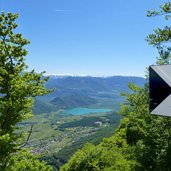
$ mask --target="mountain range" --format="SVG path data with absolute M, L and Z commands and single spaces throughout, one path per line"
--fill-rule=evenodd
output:
M 35 114 L 46 113 L 60 109 L 68 109 L 76 107 L 80 107 L 103 108 L 110 108 L 118 110 L 120 104 L 124 102 L 124 98 L 120 96 L 120 92 L 129 92 L 128 85 L 130 83 L 134 83 L 139 86 L 143 86 L 146 81 L 145 78 L 140 77 L 128 76 L 122 76 L 102 77 L 98 77 L 84 76 L 86 77 L 78 76 L 51 76 L 45 86 L 49 89 L 53 89 L 53 92 L 49 94 L 42 97 L 37 97 L 35 101 L 34 109 L 33 111 Z

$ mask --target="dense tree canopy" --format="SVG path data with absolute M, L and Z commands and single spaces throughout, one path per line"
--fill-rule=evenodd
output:
M 61 171 L 103 171 L 101 170 L 109 171 L 113 171 L 115 170 L 120 171 L 122 170 L 131 171 L 135 163 L 134 161 L 130 159 L 130 156 L 127 150 L 127 145 L 124 139 L 123 139 L 119 136 L 114 136 L 112 137 L 104 140 L 103 142 L 96 146 L 90 144 L 86 144 L 83 149 L 77 151 L 65 166 L 61 168 Z

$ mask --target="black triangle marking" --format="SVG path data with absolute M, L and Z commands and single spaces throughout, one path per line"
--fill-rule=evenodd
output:
M 149 84 L 150 92 L 149 96 L 150 100 L 149 109 L 151 113 L 164 99 L 166 99 L 171 93 L 171 88 L 156 72 L 151 68 L 153 67 L 149 67 Z

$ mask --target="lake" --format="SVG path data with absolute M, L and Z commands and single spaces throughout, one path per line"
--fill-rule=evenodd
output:
M 97 109 L 83 108 L 71 108 L 73 109 L 65 110 L 66 115 L 67 114 L 78 115 L 83 115 L 93 113 L 99 113 L 110 112 L 113 110 L 107 109 Z

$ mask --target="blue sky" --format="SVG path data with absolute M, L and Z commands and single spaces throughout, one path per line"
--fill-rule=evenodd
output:
M 164 1 L 158 0 L 145 1 L 131 0 L 128 1 L 122 0 L 49 0 L 0 0 L 0 11 L 20 13 L 20 18 L 16 21 L 19 25 L 17 30 L 22 33 L 24 37 L 30 40 L 31 44 L 27 48 L 29 54 L 26 61 L 30 68 L 34 68 L 38 72 L 45 71 L 49 74 L 60 74 L 104 76 L 118 75 L 145 76 L 145 68 L 155 63 L 157 53 L 156 49 L 149 45 L 145 40 L 146 36 L 153 31 L 154 28 L 167 24 L 161 17 L 154 17 L 150 18 L 146 17 L 146 11 L 152 9 L 157 9 L 158 7 Z

